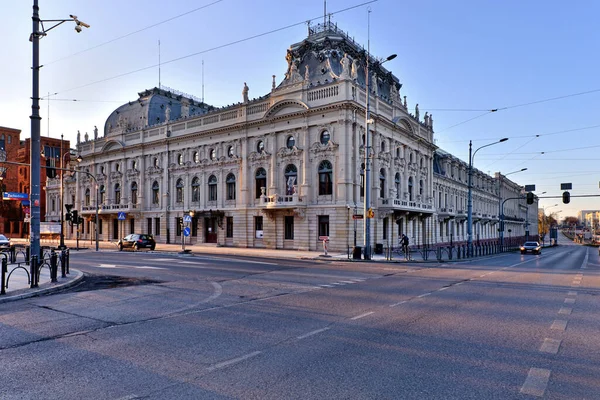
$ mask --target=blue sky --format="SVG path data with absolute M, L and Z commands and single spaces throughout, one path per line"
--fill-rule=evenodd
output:
M 401 81 L 411 111 L 418 102 L 421 114 L 432 112 L 437 146 L 467 161 L 469 140 L 473 140 L 473 149 L 507 136 L 510 141 L 480 150 L 473 163 L 481 171 L 509 173 L 525 167 L 529 170 L 509 176 L 519 184 L 536 184 L 536 192 L 559 197 L 561 183 L 573 183 L 572 195 L 599 194 L 600 169 L 596 154 L 600 149 L 598 106 L 600 102 L 600 56 L 597 51 L 600 35 L 597 25 L 600 2 L 591 0 L 569 2 L 508 0 L 500 2 L 468 0 L 451 1 L 433 0 L 409 1 L 381 0 L 343 12 L 334 12 L 364 3 L 359 0 L 327 0 L 327 11 L 334 13 L 331 20 L 357 40 L 367 45 L 367 7 L 371 7 L 370 51 L 381 58 L 397 52 L 397 58 L 385 64 Z M 203 82 L 205 102 L 219 107 L 240 101 L 244 81 L 249 85 L 251 98 L 269 93 L 273 74 L 279 83 L 286 69 L 285 55 L 287 47 L 306 38 L 306 21 L 323 16 L 323 1 L 229 0 L 173 1 L 137 0 L 92 2 L 71 0 L 39 1 L 41 19 L 61 19 L 73 14 L 92 26 L 77 35 L 72 22 L 58 26 L 40 41 L 40 94 L 57 93 L 41 103 L 42 135 L 75 140 L 77 131 L 92 133 L 95 124 L 101 130 L 108 115 L 121 104 L 136 99 L 139 91 L 158 86 L 158 40 L 161 48 L 161 84 L 202 98 Z M 0 125 L 22 130 L 21 138 L 30 137 L 31 91 L 31 45 L 29 39 L 33 1 L 0 0 L 0 9 L 5 17 L 0 27 L 4 56 L 1 64 Z M 541 199 L 541 206 L 560 205 L 547 211 L 561 211 L 560 217 L 575 215 L 580 209 L 600 209 L 600 197 L 572 198 L 570 205 L 562 205 L 560 199 Z

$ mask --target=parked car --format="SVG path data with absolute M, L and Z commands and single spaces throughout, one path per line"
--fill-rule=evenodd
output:
M 524 253 L 530 252 L 533 254 L 541 254 L 541 249 L 542 249 L 541 245 L 537 242 L 525 242 L 520 248 L 521 254 L 526 254 Z
M 125 248 L 131 248 L 136 251 L 145 248 L 149 248 L 150 250 L 154 250 L 156 246 L 156 243 L 152 235 L 146 234 L 131 234 L 118 241 L 118 247 L 120 252 Z
M 10 247 L 11 246 L 10 239 L 5 236 L 0 234 L 0 250 L 8 250 Z

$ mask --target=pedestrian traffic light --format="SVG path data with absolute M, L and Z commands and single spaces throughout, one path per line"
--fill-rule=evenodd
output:
M 563 203 L 566 204 L 570 203 L 570 192 L 566 191 L 564 191 L 562 197 Z
M 533 204 L 534 202 L 534 194 L 532 192 L 528 192 L 526 196 L 527 200 L 527 204 Z
M 79 217 L 78 215 L 78 211 L 76 210 L 72 210 L 71 213 L 71 220 L 73 224 L 78 224 Z
M 65 220 L 67 221 L 71 221 L 71 212 L 67 212 L 65 215 Z
M 46 159 L 46 176 L 49 178 L 53 179 L 56 177 L 56 173 L 55 164 L 54 160 L 49 158 L 50 159 Z

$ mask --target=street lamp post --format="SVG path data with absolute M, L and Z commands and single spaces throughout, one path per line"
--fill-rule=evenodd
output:
M 370 199 L 371 192 L 370 187 L 370 141 L 370 135 L 369 124 L 373 123 L 370 116 L 370 86 L 369 69 L 370 47 L 370 9 L 368 12 L 368 45 L 366 57 L 365 74 L 366 103 L 365 122 L 365 137 L 364 160 L 365 168 L 364 191 L 364 207 L 363 211 L 364 219 L 364 233 L 363 237 L 364 241 L 364 259 L 367 260 L 371 259 L 370 230 L 370 221 L 369 212 L 371 208 Z M 392 54 L 378 64 L 380 65 L 397 57 L 397 54 Z
M 503 175 L 505 177 L 509 175 L 525 171 L 529 168 L 522 168 L 522 169 L 510 172 L 506 174 L 502 174 L 498 171 L 498 187 L 499 209 L 498 215 L 499 221 L 499 238 L 500 252 L 503 246 L 504 232 L 504 219 L 502 211 L 502 180 Z
M 472 187 L 473 165 L 473 159 L 475 155 L 480 149 L 494 145 L 508 140 L 508 138 L 503 138 L 498 141 L 491 143 L 485 145 L 478 148 L 472 153 L 472 141 L 469 142 L 469 160 L 468 183 L 468 204 L 467 227 L 468 238 L 467 243 L 467 249 L 468 255 L 470 258 L 473 254 L 473 250 L 472 248 L 473 244 L 472 225 Z
M 30 117 L 31 125 L 30 164 L 31 165 L 30 176 L 30 206 L 31 210 L 30 229 L 30 239 L 31 255 L 39 256 L 40 247 L 40 220 L 41 162 L 40 155 L 41 143 L 39 103 L 39 39 L 47 34 L 48 31 L 65 22 L 72 21 L 76 23 L 76 31 L 80 32 L 82 27 L 88 27 L 90 26 L 78 20 L 76 16 L 71 15 L 69 19 L 49 20 L 41 20 L 39 17 L 39 11 L 38 0 L 33 0 L 32 31 L 30 38 L 32 45 L 32 113 Z M 51 22 L 56 24 L 47 29 L 44 29 L 43 22 Z M 42 29 L 40 32 L 40 23 Z
M 542 207 L 542 230 L 541 234 L 542 238 L 542 246 L 544 245 L 545 241 L 545 218 L 546 220 L 545 211 L 546 209 L 558 206 L 558 204 L 554 204 L 556 205 L 546 206 L 548 207 Z

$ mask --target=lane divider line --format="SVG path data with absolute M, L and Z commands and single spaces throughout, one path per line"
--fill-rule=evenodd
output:
M 568 322 L 567 320 L 559 320 L 557 319 L 556 321 L 555 319 L 550 328 L 552 330 L 556 330 L 565 331 L 567 326 Z
M 566 294 L 569 296 L 577 296 L 577 291 L 570 291 Z
M 574 304 L 576 300 L 575 298 L 566 298 L 564 301 L 565 304 Z
M 525 394 L 542 397 L 547 387 L 551 371 L 547 369 L 534 368 L 530 368 L 526 379 L 523 385 L 520 390 L 520 393 Z
M 570 315 L 572 311 L 572 308 L 566 307 L 561 307 L 558 313 L 561 314 Z
M 299 340 L 312 336 L 322 332 L 326 331 L 330 329 L 331 328 L 327 327 L 325 328 L 319 329 L 305 334 L 297 337 Z
M 374 312 L 367 312 L 365 313 L 351 318 L 351 320 L 357 320 L 363 318 L 372 314 L 374 314 Z
M 229 360 L 218 363 L 212 366 L 207 368 L 208 371 L 212 371 L 226 367 L 243 361 L 261 354 L 261 351 L 256 351 L 251 353 Z
M 392 304 L 388 307 L 393 307 L 407 303 L 407 300 L 406 300 L 393 304 Z
M 431 293 L 426 293 L 422 294 L 418 296 L 417 297 L 417 298 L 421 298 L 431 295 Z
M 561 340 L 549 338 L 545 338 L 539 350 L 541 352 L 552 354 L 557 354 L 559 350 L 561 344 Z

